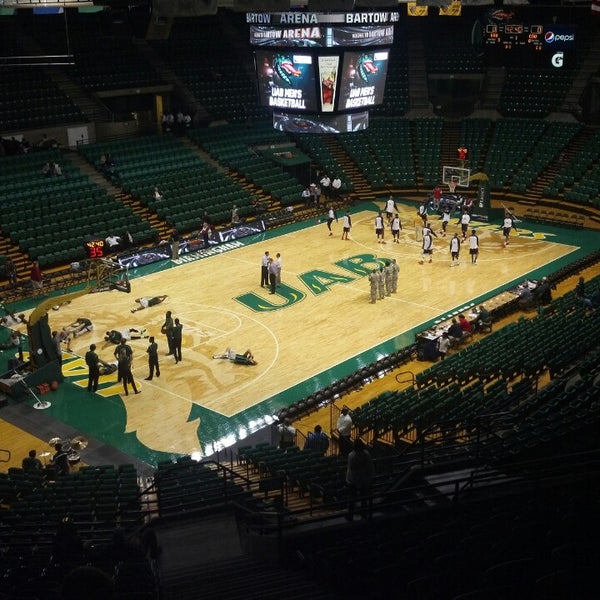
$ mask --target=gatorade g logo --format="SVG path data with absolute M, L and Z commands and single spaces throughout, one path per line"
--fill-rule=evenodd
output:
M 551 63 L 553 67 L 558 68 L 559 68 L 563 67 L 564 59 L 564 54 L 562 51 L 554 53 L 551 59 Z
M 550 44 L 554 42 L 565 42 L 574 41 L 575 37 L 575 34 L 555 34 L 551 30 L 545 33 L 544 39 L 546 43 Z

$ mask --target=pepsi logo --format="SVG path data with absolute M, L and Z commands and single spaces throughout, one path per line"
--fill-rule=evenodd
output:
M 572 34 L 556 34 L 551 31 L 547 31 L 544 36 L 545 43 L 561 42 L 565 42 L 574 41 L 576 35 Z

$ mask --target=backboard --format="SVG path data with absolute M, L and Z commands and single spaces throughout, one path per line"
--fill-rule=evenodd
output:
M 470 181 L 470 169 L 461 167 L 443 166 L 443 175 L 442 182 L 447 185 L 457 187 L 469 187 Z

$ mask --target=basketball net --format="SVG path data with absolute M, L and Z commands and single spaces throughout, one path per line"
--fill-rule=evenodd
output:
M 452 195 L 453 193 L 454 195 L 457 184 L 458 183 L 454 180 L 450 180 L 448 183 L 449 190 Z

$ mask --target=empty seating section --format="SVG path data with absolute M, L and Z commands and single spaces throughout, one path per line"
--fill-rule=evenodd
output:
M 231 171 L 262 190 L 263 194 L 279 202 L 284 206 L 290 205 L 298 202 L 306 182 L 301 183 L 293 174 L 260 153 L 260 146 L 268 147 L 275 145 L 290 145 L 290 141 L 286 134 L 272 129 L 270 123 L 262 122 L 248 127 L 244 125 L 236 125 L 191 131 L 189 136 L 214 159 Z
M 375 107 L 370 110 L 372 116 L 382 116 L 395 117 L 402 116 L 409 110 L 410 106 L 409 80 L 408 76 L 409 68 L 409 60 L 406 29 L 405 23 L 398 23 L 396 27 L 394 44 L 390 50 L 389 62 L 383 104 Z
M 197 510 L 210 505 L 218 505 L 230 500 L 241 500 L 250 494 L 242 486 L 227 478 L 218 470 L 193 460 L 188 456 L 184 456 L 175 461 L 166 461 L 158 464 L 154 479 L 157 496 L 159 513 L 162 518 L 171 515 L 181 515 L 182 511 Z
M 268 444 L 262 443 L 252 447 L 243 447 L 239 449 L 238 456 L 240 461 L 246 464 L 248 469 L 257 473 L 264 479 L 281 478 L 281 483 L 286 485 L 288 492 L 294 492 L 301 496 L 310 493 L 313 497 L 320 498 L 325 502 L 335 501 L 342 495 L 345 486 L 346 458 L 338 456 L 325 456 L 321 453 L 311 450 L 301 450 L 297 447 L 293 447 L 285 451 L 273 447 Z
M 250 118 L 262 118 L 269 114 L 257 105 L 256 86 L 251 55 L 247 51 L 246 42 L 242 41 L 243 49 L 238 46 L 247 32 L 238 34 L 227 29 L 222 29 L 214 18 L 180 18 L 175 21 L 169 41 L 159 41 L 151 42 L 155 51 L 164 58 L 200 103 L 215 120 L 224 119 L 231 122 L 243 122 Z M 232 19 L 242 17 L 232 15 Z M 206 57 L 199 61 L 197 57 Z
M 469 163 L 472 174 L 479 171 L 483 165 L 488 137 L 493 129 L 493 123 L 491 119 L 478 119 L 462 119 L 460 127 L 460 144 L 468 149 L 469 153 Z
M 417 175 L 421 177 L 425 187 L 433 187 L 439 183 L 440 179 L 441 150 L 442 146 L 442 134 L 444 122 L 443 119 L 433 118 L 413 120 L 414 136 L 414 143 L 417 156 Z
M 19 129 L 41 128 L 53 125 L 83 121 L 84 117 L 75 103 L 62 92 L 45 74 L 40 67 L 4 67 L 0 81 L 0 129 L 8 131 Z
M 542 491 L 534 499 L 525 493 L 507 497 L 484 499 L 466 506 L 435 506 L 435 497 L 426 501 L 434 506 L 429 510 L 415 511 L 393 521 L 387 520 L 371 523 L 366 536 L 364 528 L 354 526 L 315 542 L 314 538 L 307 539 L 297 549 L 318 580 L 341 596 L 364 597 L 384 600 L 392 589 L 397 597 L 442 598 L 457 600 L 518 597 L 531 598 L 592 598 L 595 594 L 595 566 L 599 558 L 598 547 L 600 532 L 594 515 L 597 505 L 587 493 L 597 494 L 597 482 L 588 481 Z M 361 565 L 352 570 L 348 565 Z
M 84 540 L 88 542 L 110 541 L 115 527 L 121 527 L 130 531 L 142 525 L 142 515 L 140 495 L 137 483 L 137 472 L 132 465 L 113 466 L 107 465 L 98 467 L 81 467 L 78 472 L 49 481 L 41 474 L 28 472 L 15 468 L 9 470 L 8 476 L 3 474 L 1 487 L 5 490 L 3 497 L 2 521 L 4 525 L 30 528 L 31 534 L 39 536 L 38 543 L 45 544 L 50 542 L 56 527 L 65 517 L 69 517 Z
M 418 24 L 421 28 L 423 39 L 427 41 L 424 45 L 427 73 L 463 74 L 484 72 L 483 56 L 473 45 L 471 38 L 472 22 L 467 19 L 453 19 L 450 25 L 447 17 L 430 15 L 427 19 L 419 20 Z M 452 27 L 452 35 L 448 35 L 448 26 Z
M 137 482 L 137 471 L 133 465 L 124 464 L 118 467 L 111 465 L 92 467 L 83 466 L 74 474 L 48 479 L 44 475 L 11 468 L 7 474 L 0 474 L 0 543 L 3 560 L 0 568 L 3 592 L 12 593 L 8 597 L 37 598 L 42 594 L 48 598 L 60 598 L 59 591 L 63 578 L 74 568 L 84 564 L 96 566 L 115 575 L 115 584 L 119 586 L 117 568 L 130 561 L 147 564 L 146 558 L 133 553 L 124 556 L 124 547 L 117 544 L 117 530 L 123 534 L 122 543 L 143 525 L 141 497 Z M 138 573 L 138 589 L 143 589 L 147 583 L 151 586 L 153 579 L 151 571 L 147 567 L 143 577 Z M 114 596 L 120 598 L 154 597 L 131 595 Z
M 78 81 L 83 87 L 92 92 L 118 89 L 150 87 L 161 84 L 161 78 L 140 53 L 132 40 L 130 28 L 117 24 L 111 11 L 89 14 L 69 11 L 68 32 L 65 28 L 66 19 L 54 19 L 52 15 L 24 15 L 20 17 L 28 32 L 45 51 L 55 53 L 64 53 L 68 49 L 74 54 L 75 64 L 67 70 L 68 75 Z
M 497 122 L 490 143 L 484 167 L 484 171 L 489 177 L 491 189 L 501 189 L 510 182 L 514 173 L 533 151 L 540 138 L 546 130 L 545 122 L 523 119 L 504 119 Z
M 511 190 L 522 195 L 557 158 L 577 133 L 584 127 L 578 123 L 549 122 L 532 151 L 516 169 L 512 178 Z
M 546 117 L 550 113 L 559 109 L 572 85 L 573 79 L 573 73 L 561 71 L 543 71 L 531 69 L 514 68 L 508 70 L 506 76 L 502 90 L 499 109 L 502 114 L 507 117 L 522 117 L 541 118 Z
M 584 146 L 565 164 L 561 165 L 558 171 L 544 191 L 548 197 L 555 198 L 562 194 L 564 199 L 579 205 L 591 205 L 600 208 L 600 165 L 598 165 L 598 157 L 600 153 L 600 131 L 596 131 L 586 142 Z
M 345 151 L 352 159 L 373 190 L 382 190 L 387 188 L 391 185 L 399 187 L 414 185 L 415 181 L 414 156 L 412 148 L 412 137 L 410 121 L 406 119 L 373 119 L 367 131 L 351 134 L 341 134 L 338 139 Z
M 251 194 L 236 183 L 224 173 L 202 159 L 199 154 L 184 145 L 179 139 L 169 136 L 150 136 L 142 139 L 132 139 L 99 143 L 81 147 L 80 151 L 87 161 L 130 194 L 138 198 L 172 228 L 182 233 L 200 228 L 204 211 L 210 212 L 214 224 L 221 224 L 230 220 L 232 204 L 237 204 L 240 216 L 249 216 L 254 213 Z M 109 171 L 102 168 L 102 157 L 110 154 L 115 164 Z M 162 193 L 164 200 L 156 201 L 153 194 L 156 185 Z
M 0 78 L 0 130 L 8 131 L 26 128 L 37 128 L 62 123 L 69 123 L 82 120 L 83 118 L 78 108 L 52 81 L 42 67 L 9 66 L 11 61 L 7 60 L 2 69 L 2 78 Z M 0 57 L 21 57 L 27 54 L 22 45 L 18 30 L 14 25 L 12 18 L 2 18 L 0 22 Z M 14 64 L 19 64 L 20 60 L 16 58 Z
M 144 225 L 139 217 L 87 177 L 64 155 L 57 150 L 50 150 L 3 158 L 4 197 L 3 209 L 0 219 L 1 231 L 33 259 L 38 259 L 43 267 L 65 264 L 85 258 L 82 242 L 86 235 L 106 237 L 109 233 L 132 231 L 144 231 Z M 62 170 L 62 176 L 44 177 L 41 170 L 46 162 L 57 162 Z

